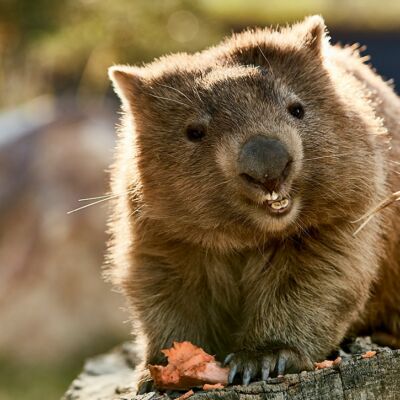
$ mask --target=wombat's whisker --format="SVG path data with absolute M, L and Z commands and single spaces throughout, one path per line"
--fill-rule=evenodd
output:
M 165 97 L 159 96 L 153 94 L 149 94 L 150 96 L 160 99 L 169 101 L 177 103 L 187 107 L 191 107 L 188 104 L 181 102 L 177 100 Z
M 95 202 L 88 204 L 85 205 L 75 209 L 67 212 L 67 214 L 70 214 L 81 210 L 86 208 L 103 202 L 106 201 L 110 200 L 110 198 L 105 198 L 100 200 L 99 200 Z
M 104 195 L 95 197 L 86 198 L 78 199 L 78 202 L 86 201 L 90 201 L 100 199 L 106 198 L 110 196 L 109 193 L 108 195 Z
M 97 197 L 82 199 L 77 200 L 80 201 L 87 201 L 91 200 L 100 199 L 98 200 L 93 202 L 77 208 L 69 211 L 68 210 L 67 214 L 71 214 L 94 205 L 110 200 L 114 198 L 120 197 L 126 194 L 128 194 L 133 192 L 133 190 L 131 190 L 126 192 L 122 193 L 106 195 Z
M 345 200 L 347 197 L 346 195 L 342 195 L 340 194 L 329 186 L 320 182 L 316 182 L 314 179 L 310 179 L 304 176 L 303 181 L 309 183 L 313 186 L 315 190 L 319 189 L 323 189 L 326 198 L 330 199 L 336 202 L 341 200 Z M 363 194 L 364 189 L 358 186 L 353 184 L 354 188 L 350 191 L 354 193 L 354 196 L 367 200 L 371 198 L 367 195 Z
M 78 199 L 79 202 L 84 201 L 88 201 L 101 199 L 106 198 L 113 198 L 121 196 L 127 194 L 131 193 L 135 190 L 132 189 L 125 192 L 114 194 L 115 193 L 110 193 L 108 194 L 95 197 L 84 198 Z
M 225 185 L 233 181 L 233 179 L 228 179 L 226 180 L 225 180 L 213 186 L 212 189 L 214 189 L 220 186 Z
M 394 169 L 389 167 L 388 170 L 389 170 L 394 173 L 400 175 L 400 172 Z
M 355 221 L 351 221 L 352 223 L 356 223 L 361 221 L 365 219 L 365 220 L 357 229 L 353 234 L 353 236 L 356 236 L 367 224 L 373 217 L 374 215 L 383 209 L 395 202 L 400 200 L 400 191 L 396 191 L 398 192 L 393 193 L 385 199 L 378 204 L 373 208 L 365 214 L 356 220 Z
M 204 104 L 203 100 L 200 95 L 196 87 L 194 86 L 192 87 L 193 91 L 196 95 L 202 104 L 203 102 Z
M 179 90 L 171 86 L 163 84 L 160 84 L 160 86 L 164 86 L 163 87 L 171 89 L 185 97 L 190 103 L 193 103 L 191 99 L 182 92 Z
M 272 77 L 274 77 L 274 73 L 271 65 L 269 61 L 259 45 L 257 45 L 258 48 L 263 57 L 267 63 L 270 69 Z
M 388 161 L 394 164 L 399 165 L 400 165 L 400 162 L 388 159 L 387 161 Z
M 144 207 L 144 205 L 141 206 L 136 208 L 131 212 L 133 213 L 130 213 L 129 217 L 131 217 L 137 214 L 139 214 L 139 213 Z
M 108 195 L 105 195 L 94 197 L 78 199 L 78 202 L 89 201 L 97 200 L 101 199 L 114 197 L 114 195 L 110 194 L 106 194 Z
M 344 153 L 328 155 L 324 156 L 320 156 L 306 159 L 296 159 L 293 161 L 308 161 L 320 159 L 327 158 L 338 158 L 342 156 L 349 155 L 350 155 L 354 154 L 354 150 L 353 152 Z

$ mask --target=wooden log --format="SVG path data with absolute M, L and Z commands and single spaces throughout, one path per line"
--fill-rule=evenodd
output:
M 255 382 L 247 386 L 232 386 L 221 390 L 203 391 L 196 391 L 190 400 L 306 400 L 310 399 L 323 400 L 337 400 L 341 399 L 352 400 L 393 400 L 400 399 L 400 350 L 392 350 L 387 347 L 383 348 L 371 343 L 369 338 L 359 338 L 350 346 L 351 354 L 342 353 L 342 362 L 336 366 L 316 371 L 304 371 L 299 374 L 289 374 L 282 377 L 269 379 L 265 382 Z M 138 362 L 134 345 L 130 343 L 126 343 L 120 347 L 107 354 L 96 357 L 87 361 L 83 371 L 71 385 L 63 399 L 69 400 L 167 400 L 178 397 L 181 393 L 176 392 L 165 394 L 153 392 L 140 396 L 136 396 L 132 388 L 134 365 Z M 372 349 L 376 350 L 376 355 L 370 358 L 363 358 L 361 354 Z

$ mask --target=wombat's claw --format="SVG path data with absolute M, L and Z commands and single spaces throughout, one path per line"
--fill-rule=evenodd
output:
M 283 375 L 286 369 L 287 357 L 285 354 L 280 354 L 278 358 L 277 367 L 277 375 Z
M 276 376 L 282 375 L 286 372 L 299 372 L 306 369 L 312 369 L 312 363 L 307 357 L 292 350 L 284 349 L 280 350 L 259 352 L 243 351 L 229 354 L 224 361 L 224 366 L 228 365 L 230 368 L 228 379 L 228 384 L 232 384 L 239 372 L 242 376 L 242 384 L 247 385 L 256 378 L 266 381 L 272 373 Z
M 228 365 L 231 361 L 235 355 L 235 353 L 231 353 L 227 355 L 224 360 L 223 365 L 224 367 Z
M 145 378 L 147 379 L 142 379 L 138 382 L 137 389 L 137 395 L 142 395 L 151 392 L 155 391 L 155 388 L 153 379 L 149 378 Z
M 228 384 L 232 384 L 237 372 L 238 366 L 235 364 L 233 364 L 230 368 L 230 370 L 228 378 Z
M 262 362 L 261 375 L 261 380 L 265 381 L 269 378 L 270 370 L 270 363 L 267 361 L 263 360 Z
M 253 355 L 253 358 L 250 352 L 241 351 L 237 353 L 232 353 L 227 356 L 224 361 L 224 366 L 229 366 L 230 370 L 228 378 L 228 384 L 232 384 L 234 381 L 237 374 L 241 372 L 242 378 L 242 385 L 248 385 L 253 378 L 257 375 L 258 370 L 257 366 L 258 364 Z

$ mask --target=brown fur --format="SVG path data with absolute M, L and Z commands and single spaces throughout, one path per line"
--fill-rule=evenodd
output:
M 313 366 L 311 362 L 323 359 L 337 347 L 346 334 L 378 331 L 392 338 L 400 338 L 400 253 L 398 239 L 400 222 L 398 206 L 392 206 L 378 215 L 354 238 L 353 233 L 357 226 L 351 223 L 392 192 L 400 189 L 400 178 L 395 172 L 400 149 L 399 99 L 390 87 L 363 62 L 355 48 L 332 47 L 325 37 L 325 27 L 321 17 L 310 17 L 301 23 L 275 31 L 263 29 L 237 34 L 217 46 L 193 55 L 181 54 L 167 56 L 141 68 L 118 66 L 110 69 L 110 74 L 125 111 L 122 121 L 116 161 L 112 174 L 112 189 L 117 198 L 110 226 L 112 235 L 110 276 L 128 297 L 137 334 L 145 342 L 145 363 L 162 362 L 161 349 L 171 346 L 172 341 L 189 340 L 221 358 L 236 351 L 236 359 L 259 366 L 260 357 L 284 355 L 288 361 L 287 370 L 296 371 Z M 281 219 L 268 215 L 261 206 L 264 197 L 258 190 L 243 186 L 237 175 L 236 162 L 241 144 L 249 137 L 260 133 L 283 142 L 294 160 L 293 167 L 283 190 L 293 199 L 293 210 Z M 199 121 L 207 126 L 207 135 L 199 144 L 185 138 L 185 126 Z M 287 113 L 287 103 L 300 100 L 305 107 L 305 119 L 296 121 Z M 393 149 L 387 149 L 390 136 Z

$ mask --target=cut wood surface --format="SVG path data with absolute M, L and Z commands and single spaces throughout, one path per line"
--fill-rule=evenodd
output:
M 238 400 L 305 400 L 309 399 L 334 400 L 338 399 L 359 400 L 385 400 L 400 399 L 400 350 L 379 347 L 371 342 L 369 338 L 359 338 L 348 347 L 351 354 L 341 351 L 342 362 L 329 368 L 295 374 L 289 374 L 279 378 L 272 378 L 265 382 L 255 382 L 247 386 L 231 386 L 220 390 L 196 391 L 190 400 L 211 400 L 215 399 Z M 107 354 L 95 357 L 87 361 L 83 371 L 71 385 L 63 399 L 71 400 L 167 400 L 177 397 L 183 393 L 175 392 L 163 393 L 153 392 L 139 396 L 135 395 L 133 389 L 133 375 L 134 365 L 138 362 L 134 345 L 128 342 Z M 361 355 L 370 350 L 376 351 L 376 355 L 368 358 Z

